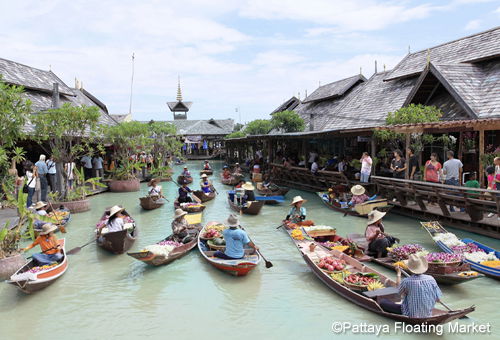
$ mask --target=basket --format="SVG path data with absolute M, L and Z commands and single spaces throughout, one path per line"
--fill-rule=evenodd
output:
M 208 245 L 210 249 L 215 250 L 224 250 L 226 247 L 226 245 L 217 245 L 213 244 L 212 240 L 208 240 L 207 242 L 207 246 Z
M 344 281 L 343 285 L 352 290 L 359 291 L 363 292 L 368 290 L 368 285 L 357 285 L 348 283 Z
M 465 271 L 469 271 L 471 266 L 467 263 L 463 262 L 459 262 L 457 263 L 455 262 L 450 265 L 446 265 L 435 263 L 428 263 L 428 269 L 426 273 L 431 274 L 450 274 Z

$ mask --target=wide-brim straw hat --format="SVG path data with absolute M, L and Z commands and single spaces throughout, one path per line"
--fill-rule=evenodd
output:
M 351 193 L 354 195 L 360 195 L 364 194 L 366 190 L 365 189 L 363 186 L 359 185 L 356 185 L 351 188 Z
M 155 179 L 151 179 L 148 184 L 148 186 L 152 186 L 157 183 L 158 183 L 158 179 L 154 178 Z
M 412 273 L 417 274 L 421 274 L 425 273 L 428 269 L 428 262 L 424 256 L 419 256 L 415 254 L 411 254 L 408 259 L 408 260 L 403 261 L 407 267 Z
M 247 190 L 255 190 L 255 188 L 251 182 L 244 182 L 246 183 L 242 185 L 242 189 Z
M 299 202 L 303 202 L 304 203 L 308 201 L 304 199 L 300 196 L 295 196 L 292 201 L 290 205 L 293 205 Z
M 201 178 L 207 178 L 208 177 L 207 174 L 205 174 L 205 173 L 201 175 Z
M 46 203 L 42 201 L 38 201 L 35 205 L 34 207 L 36 211 L 37 210 L 47 206 L 47 203 Z
M 188 169 L 188 167 L 186 166 L 184 166 L 184 169 Z
M 175 219 L 179 218 L 187 214 L 187 212 L 179 208 L 178 207 L 175 211 L 174 218 Z
M 126 210 L 125 209 L 117 205 L 113 206 L 110 210 L 109 218 L 110 217 L 111 217 L 118 213 L 124 211 L 122 210 Z
M 373 210 L 368 214 L 368 218 L 367 225 L 373 224 L 383 218 L 386 214 L 386 212 L 382 212 L 377 210 Z
M 239 221 L 237 217 L 233 214 L 231 214 L 227 219 L 225 223 L 229 226 L 237 226 L 239 225 Z
M 38 234 L 42 235 L 46 235 L 50 233 L 51 232 L 55 231 L 57 228 L 57 226 L 50 223 L 47 223 L 42 226 L 42 231 Z

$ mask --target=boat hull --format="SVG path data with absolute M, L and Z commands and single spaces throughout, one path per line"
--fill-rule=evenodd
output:
M 102 248 L 114 254 L 123 254 L 131 248 L 139 234 L 136 226 L 131 233 L 127 230 L 122 230 L 117 232 L 113 232 L 100 235 L 97 240 L 97 245 Z
M 204 203 L 214 199 L 216 197 L 216 193 L 214 192 L 212 192 L 208 195 L 204 195 L 206 194 L 202 191 L 201 190 L 197 191 L 193 191 L 193 195 L 194 195 L 200 199 L 202 203 Z
M 254 215 L 258 215 L 260 212 L 265 203 L 264 201 L 252 201 L 249 207 L 245 207 L 241 208 L 230 199 L 228 197 L 229 206 L 230 204 L 231 209 L 237 212 L 240 212 L 240 209 L 243 214 Z
M 146 210 L 153 210 L 162 207 L 165 203 L 164 199 L 160 201 L 152 199 L 150 196 L 146 196 L 144 197 L 139 198 L 141 207 Z

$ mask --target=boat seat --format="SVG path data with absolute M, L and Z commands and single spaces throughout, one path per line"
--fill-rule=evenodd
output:
M 385 297 L 393 295 L 399 295 L 399 289 L 395 287 L 388 287 L 380 289 L 379 289 L 372 291 L 366 291 L 362 293 L 367 297 L 372 298 Z

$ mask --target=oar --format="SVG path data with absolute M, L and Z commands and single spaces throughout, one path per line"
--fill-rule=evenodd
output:
M 63 233 L 66 233 L 66 230 L 64 225 L 62 225 L 61 221 L 60 221 L 56 212 L 52 205 L 52 204 L 49 200 L 49 204 L 56 219 L 58 223 L 60 231 Z
M 190 192 L 191 197 L 199 204 L 201 204 L 202 203 L 200 199 L 191 193 Z M 175 181 L 173 182 L 179 187 L 181 187 L 181 185 L 180 185 Z
M 53 248 L 46 249 L 46 250 L 41 252 L 41 253 L 45 253 L 51 250 L 59 248 L 57 247 L 51 247 Z M 29 259 L 30 259 L 34 256 L 32 255 L 28 257 L 26 258 Z
M 265 262 L 266 268 L 270 268 L 274 266 L 273 265 L 272 262 L 265 259 L 265 258 L 260 251 L 261 250 L 257 250 L 257 252 Z M 245 230 L 240 224 L 239 227 L 243 230 Z
M 68 255 L 72 255 L 77 253 L 81 251 L 81 249 L 90 244 L 96 241 L 97 240 L 97 236 L 90 241 L 83 245 L 78 247 L 76 247 L 65 253 Z

